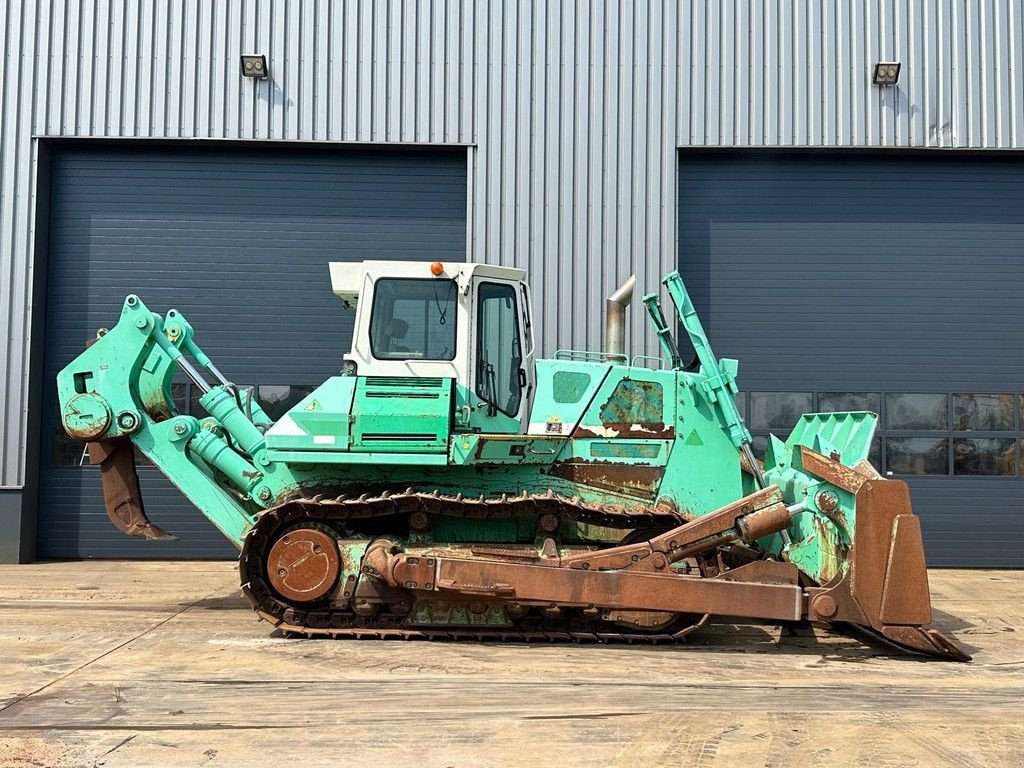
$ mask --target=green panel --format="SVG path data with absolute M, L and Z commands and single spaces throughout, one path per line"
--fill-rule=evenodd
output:
M 640 442 L 629 440 L 607 441 L 593 440 L 589 451 L 594 458 L 637 459 L 656 460 L 662 455 L 665 444 L 661 442 Z
M 266 433 L 267 449 L 280 450 L 331 451 L 347 451 L 350 443 L 350 417 L 356 381 L 355 377 L 337 376 L 329 379 L 296 405 Z
M 630 438 L 665 438 L 674 436 L 676 411 L 674 395 L 677 372 L 618 366 L 614 366 L 606 377 L 580 420 L 577 435 Z
M 529 421 L 529 432 L 533 434 L 570 435 L 574 429 L 612 367 L 609 363 L 546 359 L 536 362 L 537 388 Z
M 567 441 L 564 437 L 525 436 L 465 434 L 457 436 L 452 442 L 451 455 L 453 464 L 550 464 L 562 450 Z
M 431 453 L 447 451 L 451 420 L 453 379 L 446 378 L 380 377 L 358 377 L 353 407 L 352 439 L 351 446 L 352 451 L 380 452 Z
M 307 464 L 313 467 L 320 464 L 329 465 L 394 465 L 431 466 L 448 464 L 447 454 L 412 453 L 349 451 L 310 451 L 288 450 L 267 450 L 266 455 L 271 462 L 284 462 L 292 464 Z

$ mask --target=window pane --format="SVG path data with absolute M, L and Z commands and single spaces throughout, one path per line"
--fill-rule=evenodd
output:
M 188 405 L 187 396 L 187 385 L 183 382 L 172 382 L 171 389 L 172 399 L 176 410 L 178 414 L 186 414 Z
M 875 435 L 872 439 L 869 451 L 868 461 L 877 469 L 880 470 L 881 466 L 881 438 Z
M 187 414 L 199 418 L 204 418 L 209 415 L 204 408 L 200 405 L 199 400 L 203 393 L 198 387 L 194 386 L 191 389 L 189 405 Z
M 953 455 L 954 475 L 1016 475 L 1016 440 L 1012 438 L 955 438 L 953 442 Z
M 312 392 L 315 387 L 303 385 L 261 385 L 257 387 L 256 396 L 257 401 L 267 414 L 270 419 L 276 423 L 284 414 Z
M 482 283 L 478 289 L 478 335 L 475 392 L 482 399 L 491 403 L 504 413 L 513 416 L 518 412 L 522 393 L 520 376 L 522 358 L 515 291 L 511 284 Z
M 899 438 L 889 437 L 887 441 L 886 460 L 886 471 L 896 474 L 948 475 L 948 456 L 949 442 L 948 438 Z
M 954 394 L 953 399 L 953 430 L 964 431 L 970 430 L 1009 431 L 1014 430 L 1013 395 L 1007 394 Z
M 751 448 L 756 458 L 763 462 L 770 439 L 768 435 L 752 435 Z M 789 436 L 788 432 L 781 434 L 775 433 L 779 440 L 784 442 Z
M 750 392 L 751 427 L 755 429 L 791 430 L 802 414 L 813 412 L 811 393 L 796 393 Z
M 948 429 L 948 413 L 947 396 L 943 394 L 910 394 L 888 393 L 886 397 L 886 415 L 885 420 L 887 429 L 929 430 L 944 431 Z
M 763 461 L 766 449 L 769 441 L 769 437 L 764 435 L 756 435 L 752 437 L 751 448 L 756 458 Z
M 454 280 L 385 278 L 376 281 L 370 325 L 371 352 L 378 359 L 417 359 L 452 360 L 455 354 L 456 288 Z
M 823 392 L 818 394 L 818 412 L 868 411 L 876 413 L 880 413 L 881 393 L 857 393 Z
M 67 435 L 62 426 L 58 424 L 55 428 L 51 460 L 53 465 L 62 466 L 88 465 L 88 456 L 83 456 L 86 449 L 86 444 Z
M 133 446 L 136 464 L 137 467 L 154 466 L 152 462 L 142 452 L 137 446 Z
M 735 395 L 735 400 L 736 406 L 742 418 L 746 421 L 748 417 L 747 411 L 748 393 L 744 392 L 740 392 Z

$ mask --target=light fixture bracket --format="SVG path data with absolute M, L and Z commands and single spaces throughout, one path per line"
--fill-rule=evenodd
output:
M 241 73 L 243 77 L 247 77 L 256 80 L 267 79 L 269 75 L 266 56 L 263 54 L 242 54 L 240 58 Z
M 890 61 L 888 62 L 878 62 L 874 64 L 872 75 L 872 84 L 879 86 L 895 86 L 898 81 L 901 67 L 901 63 L 897 61 Z

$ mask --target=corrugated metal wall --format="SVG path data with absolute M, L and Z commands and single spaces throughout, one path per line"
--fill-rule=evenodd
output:
M 541 346 L 548 353 L 557 346 L 594 347 L 600 343 L 599 300 L 630 270 L 647 286 L 675 263 L 677 146 L 759 146 L 1024 147 L 1024 16 L 1020 0 L 681 0 L 677 2 L 488 2 L 429 0 L 87 0 L 64 4 L 41 0 L 0 4 L 0 326 L 0 486 L 20 486 L 24 480 L 36 169 L 33 136 L 153 137 L 368 142 L 425 142 L 474 144 L 470 168 L 470 258 L 528 267 L 538 285 L 537 306 L 565 308 L 544 318 Z M 890 56 L 904 63 L 899 88 L 880 90 L 869 85 L 869 65 Z M 266 52 L 272 79 L 256 85 L 238 76 L 241 52 Z M 632 324 L 634 349 L 644 344 L 639 323 Z

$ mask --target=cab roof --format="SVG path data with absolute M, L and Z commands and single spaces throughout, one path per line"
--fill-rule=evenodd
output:
M 373 280 L 385 277 L 439 279 L 454 279 L 461 287 L 467 286 L 471 277 L 478 276 L 521 282 L 525 280 L 526 272 L 517 268 L 470 262 L 442 262 L 443 273 L 435 276 L 431 271 L 432 262 L 420 261 L 376 261 L 350 262 L 330 262 L 329 266 L 333 291 L 346 307 L 354 308 L 367 277 Z

